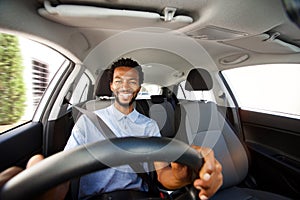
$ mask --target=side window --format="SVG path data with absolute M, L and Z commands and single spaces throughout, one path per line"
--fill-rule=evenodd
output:
M 300 81 L 299 77 L 300 73 L 300 64 L 272 64 L 267 65 L 251 66 L 236 69 L 224 70 L 222 73 L 232 90 L 240 107 L 246 110 L 252 110 L 280 115 L 288 115 L 291 117 L 299 118 L 300 114 Z
M 73 91 L 72 95 L 70 99 L 70 103 L 73 105 L 75 105 L 79 103 L 87 101 L 89 97 L 89 90 L 91 86 L 91 80 L 86 73 L 83 73 L 78 82 L 76 86 Z
M 215 99 L 212 92 L 210 91 L 191 91 L 185 90 L 185 85 L 186 81 L 182 81 L 178 86 L 177 97 L 179 99 L 189 100 L 196 101 L 204 100 L 207 101 L 211 101 L 215 102 Z
M 37 42 L 20 37 L 4 33 L 0 33 L 0 91 L 1 95 L 0 110 L 0 134 L 19 125 L 31 121 L 34 113 L 46 88 L 59 68 L 66 60 L 63 56 L 52 49 Z

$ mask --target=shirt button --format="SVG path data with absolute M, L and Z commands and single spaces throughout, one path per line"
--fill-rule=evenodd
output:
M 127 129 L 127 124 L 126 126 L 127 120 L 126 121 L 127 117 L 127 116 L 124 116 L 124 129 Z

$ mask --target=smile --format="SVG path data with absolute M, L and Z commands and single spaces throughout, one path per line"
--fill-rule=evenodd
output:
M 131 97 L 132 97 L 132 93 L 119 93 L 119 97 L 120 96 L 126 99 L 127 99 Z

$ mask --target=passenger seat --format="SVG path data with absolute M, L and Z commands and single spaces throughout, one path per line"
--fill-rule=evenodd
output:
M 176 138 L 186 142 L 186 143 L 213 148 L 216 159 L 222 164 L 223 172 L 223 184 L 221 188 L 210 200 L 221 199 L 270 199 L 286 199 L 286 198 L 276 194 L 253 189 L 237 187 L 246 177 L 248 173 L 248 159 L 246 151 L 240 140 L 238 138 L 235 133 L 221 113 L 218 111 L 216 103 L 203 101 L 190 101 L 186 100 L 179 103 L 175 110 L 176 119 L 175 121 L 177 134 Z M 213 87 L 213 82 L 210 74 L 206 69 L 197 68 L 190 71 L 187 78 L 185 89 L 189 91 L 210 91 Z

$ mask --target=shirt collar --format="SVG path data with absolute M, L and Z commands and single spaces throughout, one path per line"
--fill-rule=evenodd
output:
M 112 112 L 114 116 L 115 116 L 118 121 L 119 121 L 123 118 L 125 117 L 129 118 L 132 122 L 135 122 L 137 119 L 139 114 L 135 109 L 130 113 L 127 115 L 124 114 L 117 109 L 116 109 L 114 105 L 115 104 L 111 105 Z

